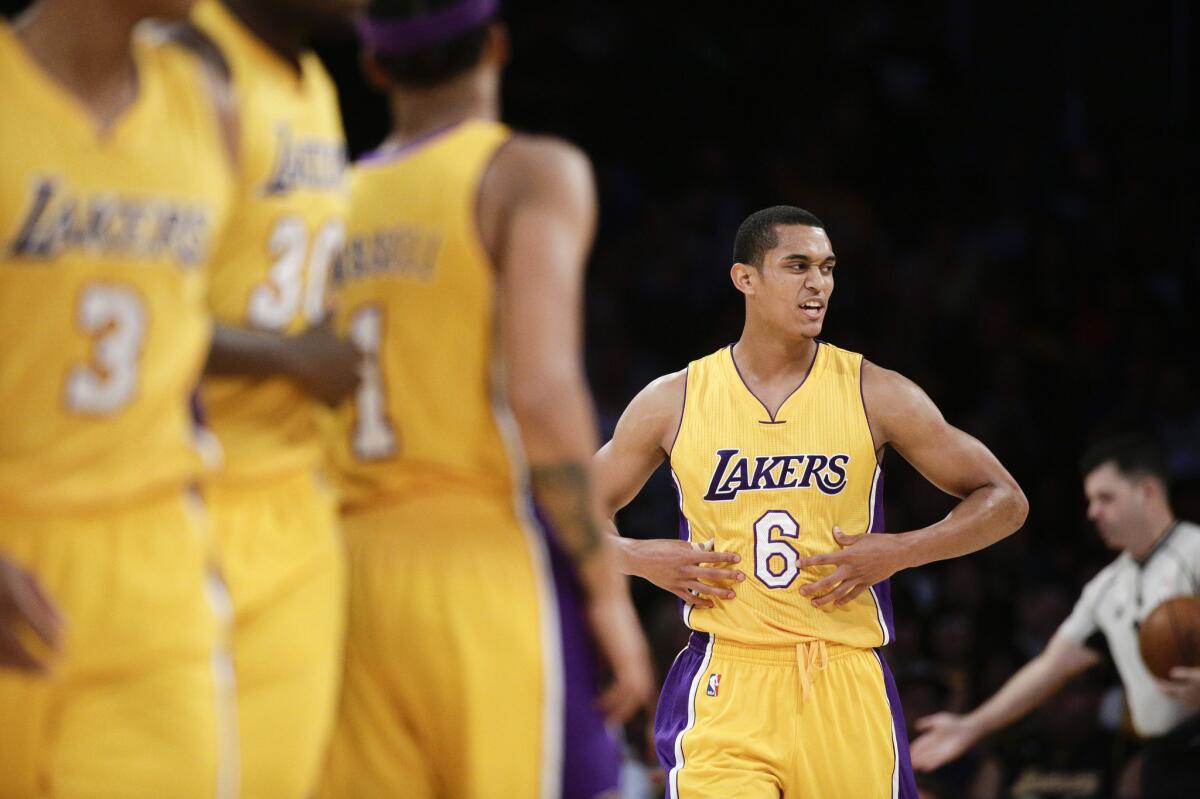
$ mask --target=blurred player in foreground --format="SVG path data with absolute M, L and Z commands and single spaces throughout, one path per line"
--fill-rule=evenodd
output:
M 656 742 L 671 797 L 916 797 L 896 686 L 879 651 L 893 636 L 888 578 L 898 570 L 977 551 L 1018 529 L 1028 509 L 1020 488 L 984 445 L 947 423 L 926 394 L 908 379 L 818 339 L 834 286 L 835 255 L 821 221 L 802 209 L 778 205 L 748 216 L 735 237 L 731 278 L 745 300 L 746 322 L 739 341 L 651 383 L 633 399 L 596 461 L 596 489 L 610 518 L 634 497 L 664 458 L 668 458 L 680 494 L 682 542 L 620 540 L 628 573 L 646 576 L 685 599 L 684 620 L 693 631 L 690 645 L 677 658 L 662 690 L 656 720 Z M 885 535 L 882 514 L 881 457 L 889 444 L 933 484 L 962 500 L 945 519 L 920 530 Z M 711 541 L 720 555 L 695 555 L 691 546 Z
M 204 75 L 195 59 L 180 49 L 133 37 L 134 26 L 145 16 L 181 17 L 191 4 L 185 0 L 41 0 L 12 24 L 0 23 L 0 72 L 6 81 L 5 112 L 0 118 L 0 383 L 0 556 L 0 647 L 0 779 L 0 797 L 214 797 L 236 789 L 235 759 L 222 760 L 221 746 L 235 745 L 229 664 L 219 656 L 218 587 L 209 579 L 207 539 L 189 486 L 199 474 L 188 404 L 208 347 L 210 319 L 205 306 L 204 272 L 230 203 L 233 119 L 217 75 Z
M 348 193 L 344 140 L 335 87 L 309 44 L 318 31 L 340 27 L 351 33 L 351 15 L 363 4 L 356 0 L 201 0 L 192 11 L 193 24 L 216 45 L 229 71 L 239 104 L 241 158 L 234 219 L 214 258 L 208 301 L 218 323 L 201 393 L 204 418 L 221 442 L 225 462 L 205 485 L 220 566 L 234 604 L 233 650 L 237 685 L 242 796 L 252 799 L 300 799 L 312 793 L 332 725 L 341 660 L 344 614 L 344 561 L 333 496 L 320 473 L 325 454 L 317 417 L 322 401 L 334 403 L 348 394 L 356 384 L 358 359 L 352 345 L 334 338 L 327 316 L 326 290 L 330 266 L 342 244 Z
M 963 754 L 980 740 L 1025 716 L 1075 675 L 1101 662 L 1106 647 L 1122 679 L 1135 731 L 1149 739 L 1141 774 L 1144 799 L 1195 797 L 1200 781 L 1200 722 L 1188 720 L 1200 710 L 1200 677 L 1191 669 L 1181 669 L 1176 682 L 1158 682 L 1147 669 L 1139 652 L 1138 624 L 1165 599 L 1195 593 L 1200 585 L 1200 526 L 1177 520 L 1169 504 L 1165 463 L 1154 443 L 1132 435 L 1104 442 L 1087 451 L 1081 462 L 1089 516 L 1107 546 L 1122 553 L 1086 585 L 1075 607 L 1042 652 L 1014 675 L 994 696 L 968 715 L 941 713 L 918 720 L 916 727 L 924 733 L 912 743 L 913 765 L 920 770 L 933 770 Z
M 343 693 L 324 791 L 326 797 L 596 797 L 617 788 L 616 749 L 602 718 L 623 720 L 648 698 L 652 689 L 646 645 L 592 496 L 589 462 L 596 445 L 595 422 L 581 356 L 583 270 L 595 227 L 596 205 L 589 161 L 563 141 L 516 134 L 497 121 L 501 69 L 507 57 L 507 38 L 493 0 L 455 0 L 442 4 L 398 1 L 374 3 L 364 29 L 372 79 L 389 92 L 394 130 L 378 151 L 354 165 L 347 248 L 334 270 L 340 300 L 338 325 L 364 354 L 363 379 L 353 402 L 342 407 L 334 449 L 345 501 L 344 525 L 350 554 L 350 609 Z M 612 674 L 602 694 L 593 669 L 596 649 Z

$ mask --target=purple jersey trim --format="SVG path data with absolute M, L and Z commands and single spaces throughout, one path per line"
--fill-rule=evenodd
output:
M 459 120 L 433 128 L 418 135 L 401 144 L 386 145 L 364 154 L 355 162 L 355 166 L 376 166 L 386 163 L 393 162 L 412 153 L 458 127 L 464 120 Z
M 690 367 L 684 369 L 684 380 L 685 380 L 683 401 L 682 402 L 680 419 L 669 449 L 667 451 L 667 459 L 669 463 L 675 444 L 676 444 L 684 422 L 684 414 L 686 413 L 687 393 L 687 386 L 690 375 Z
M 386 55 L 402 55 L 418 51 L 446 42 L 479 26 L 496 15 L 499 5 L 498 0 L 463 0 L 458 3 L 437 11 L 403 19 L 381 19 L 366 17 L 359 20 L 357 25 L 361 38 L 368 49 L 376 53 Z
M 890 587 L 890 579 L 885 579 L 871 588 L 886 625 L 887 642 L 895 641 L 895 629 L 893 609 Z M 884 475 L 880 467 L 878 479 L 875 489 L 874 504 L 871 510 L 872 523 L 869 532 L 874 533 L 886 533 L 883 502 L 884 484 Z
M 906 725 L 898 691 L 893 675 L 881 651 L 877 649 L 875 652 L 880 664 L 885 686 L 885 690 L 891 713 L 896 745 L 896 759 L 900 774 L 895 781 L 898 789 L 895 799 L 919 799 L 910 757 Z
M 684 732 L 693 716 L 694 691 L 697 677 L 705 665 L 710 634 L 693 632 L 687 647 L 680 652 L 668 673 L 661 692 L 655 718 L 655 748 L 660 762 L 667 773 L 669 783 L 671 771 L 681 764 L 677 761 L 676 744 L 680 734 Z M 666 795 L 671 795 L 670 784 Z
M 589 799 L 617 789 L 619 780 L 619 753 L 616 743 L 609 734 L 604 719 L 595 706 L 598 687 L 594 665 L 597 661 L 597 652 L 583 615 L 583 592 L 570 563 L 558 544 L 546 517 L 535 506 L 534 511 L 547 545 L 558 607 L 562 652 L 564 700 L 562 799 Z
M 785 423 L 776 421 L 776 415 L 771 413 L 763 401 L 749 387 L 740 371 L 732 350 L 733 345 L 728 345 L 729 356 L 740 381 L 747 392 L 757 400 L 769 417 L 771 425 Z M 820 351 L 821 341 L 816 339 L 816 345 L 812 359 L 804 376 L 800 382 L 779 405 L 776 413 L 804 386 L 815 367 Z

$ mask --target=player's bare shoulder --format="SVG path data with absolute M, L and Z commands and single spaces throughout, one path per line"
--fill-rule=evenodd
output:
M 912 433 L 923 427 L 939 426 L 945 423 L 940 411 L 921 387 L 900 373 L 880 366 L 864 358 L 862 368 L 861 381 L 864 407 L 876 446 L 881 447 L 893 440 L 902 432 Z
M 642 443 L 644 447 L 658 447 L 664 456 L 669 456 L 681 424 L 686 398 L 687 368 L 655 379 L 641 390 L 632 400 L 621 417 L 614 438 L 618 436 L 627 437 Z
M 478 216 L 481 235 L 489 252 L 496 256 L 505 247 L 504 234 L 515 214 L 525 207 L 546 205 L 568 215 L 589 230 L 594 229 L 596 218 L 596 202 L 592 166 L 586 154 L 575 145 L 557 137 L 514 133 L 497 151 L 479 183 Z

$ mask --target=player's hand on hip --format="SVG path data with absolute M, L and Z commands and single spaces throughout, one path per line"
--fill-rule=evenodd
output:
M 1168 680 L 1157 680 L 1158 685 L 1161 690 L 1183 704 L 1194 709 L 1200 709 L 1200 668 L 1194 667 L 1176 666 L 1170 671 Z
M 308 394 L 330 407 L 336 406 L 356 389 L 360 381 L 361 355 L 350 341 L 337 337 L 334 331 L 331 316 L 326 316 L 321 322 L 289 340 L 289 372 Z
M 629 594 L 625 576 L 617 569 L 610 545 L 605 545 L 584 566 L 580 575 L 586 591 L 586 618 L 608 672 L 609 684 L 604 687 L 598 699 L 598 706 L 610 722 L 622 723 L 651 701 L 654 692 L 653 679 L 648 646 Z
M 798 563 L 800 569 L 806 569 L 815 566 L 835 566 L 834 571 L 815 581 L 800 587 L 800 594 L 813 598 L 813 605 L 818 607 L 830 604 L 841 606 L 853 600 L 876 583 L 883 581 L 904 567 L 904 550 L 897 536 L 865 534 L 847 536 L 836 525 L 833 529 L 833 538 L 843 548 L 839 551 L 801 558 Z
M 728 585 L 744 581 L 744 574 L 740 571 L 722 566 L 740 562 L 740 556 L 732 552 L 719 552 L 699 547 L 678 539 L 650 539 L 631 543 L 626 553 L 626 559 L 630 572 L 677 596 L 688 604 L 705 608 L 714 607 L 711 597 L 734 600 L 736 594 Z
M 63 626 L 63 617 L 56 605 L 44 592 L 35 576 L 4 557 L 0 555 L 0 667 L 43 674 L 49 670 L 49 659 L 45 653 L 39 654 L 28 637 L 23 635 L 24 628 L 30 629 L 50 653 L 58 652 Z
M 912 743 L 910 751 L 912 764 L 917 771 L 932 771 L 957 758 L 965 752 L 976 742 L 977 738 L 974 728 L 966 716 L 943 712 L 919 719 L 915 725 L 920 734 Z

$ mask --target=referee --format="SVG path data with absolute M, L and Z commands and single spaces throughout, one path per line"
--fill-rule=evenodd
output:
M 1069 617 L 1063 622 L 1042 653 L 1021 668 L 995 695 L 967 715 L 940 713 L 918 720 L 916 727 L 924 733 L 911 744 L 912 765 L 919 771 L 933 770 L 961 755 L 986 735 L 996 732 L 1033 710 L 1072 677 L 1101 662 L 1104 636 L 1124 686 L 1135 732 L 1147 739 L 1142 774 L 1142 799 L 1195 799 L 1200 793 L 1200 669 L 1177 669 L 1171 682 L 1157 681 L 1140 658 L 1137 625 L 1160 603 L 1175 596 L 1200 594 L 1200 526 L 1175 519 L 1168 500 L 1165 463 L 1155 444 L 1144 438 L 1128 436 L 1103 442 L 1087 452 L 1081 462 L 1089 517 L 1107 546 L 1121 554 L 1087 584 Z

